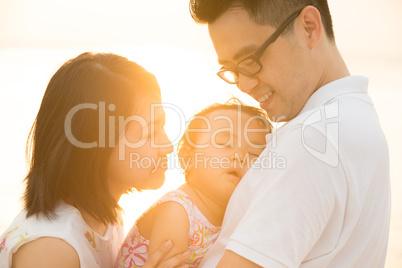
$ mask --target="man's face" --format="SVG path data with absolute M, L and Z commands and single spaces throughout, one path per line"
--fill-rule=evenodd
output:
M 249 77 L 239 74 L 239 82 L 237 85 L 242 91 L 250 95 L 260 103 L 260 107 L 266 110 L 273 121 L 287 121 L 295 117 L 301 110 L 313 91 L 307 84 L 308 79 L 308 75 L 311 71 L 308 58 L 308 52 L 307 45 L 300 41 L 302 35 L 288 33 L 285 37 L 281 36 L 267 48 L 260 59 L 263 66 L 262 70 L 254 76 Z M 239 8 L 231 9 L 222 14 L 216 21 L 208 25 L 210 36 L 214 45 L 218 58 L 219 63 L 226 68 L 234 68 L 238 62 L 254 53 L 276 29 L 274 27 L 266 25 L 260 25 L 251 20 L 247 12 Z M 296 18 L 295 24 L 298 23 Z

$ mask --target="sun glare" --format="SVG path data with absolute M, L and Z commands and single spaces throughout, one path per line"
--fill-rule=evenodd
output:
M 123 55 L 145 67 L 149 71 L 155 75 L 161 87 L 162 99 L 166 116 L 165 130 L 175 148 L 184 131 L 187 121 L 198 111 L 215 102 L 223 103 L 234 96 L 244 100 L 245 103 L 252 105 L 258 105 L 257 102 L 239 91 L 235 86 L 227 84 L 216 75 L 216 72 L 219 68 L 215 58 L 208 54 L 203 54 L 197 51 L 167 47 L 148 47 L 126 48 L 115 48 L 113 52 Z M 162 188 L 155 191 L 134 192 L 122 196 L 119 203 L 124 210 L 123 218 L 126 227 L 125 232 L 127 233 L 134 222 L 142 213 L 167 191 L 175 189 L 184 183 L 184 177 L 179 165 L 176 153 L 174 152 L 169 157 L 169 169 L 166 173 L 166 180 Z
M 21 197 L 24 190 L 23 179 L 26 173 L 24 153 L 27 135 L 38 110 L 47 84 L 51 76 L 63 62 L 85 51 L 110 52 L 122 55 L 143 66 L 155 75 L 160 85 L 166 116 L 165 130 L 175 147 L 183 132 L 187 121 L 199 110 L 215 102 L 224 102 L 233 97 L 237 97 L 247 104 L 258 107 L 258 103 L 232 85 L 226 83 L 215 74 L 220 69 L 205 25 L 201 26 L 193 23 L 188 10 L 188 0 L 170 1 L 163 0 L 149 1 L 137 1 L 125 0 L 112 2 L 106 1 L 84 0 L 58 1 L 46 0 L 22 1 L 0 1 L 0 99 L 2 103 L 0 109 L 2 128 L 0 139 L 0 201 L 3 205 L 0 218 L 0 234 L 5 230 L 22 207 Z M 379 117 L 390 146 L 393 202 L 389 248 L 386 267 L 399 267 L 401 262 L 402 214 L 401 184 L 399 179 L 402 175 L 398 167 L 402 154 L 400 138 L 402 131 L 401 125 L 395 119 L 402 114 L 399 103 L 402 96 L 399 76 L 402 71 L 402 36 L 399 29 L 401 22 L 400 12 L 402 5 L 400 0 L 372 1 L 355 1 L 339 0 L 329 2 L 334 22 L 337 45 L 352 73 L 370 77 L 370 93 L 378 111 Z M 125 233 L 129 231 L 135 220 L 163 194 L 180 186 L 184 181 L 184 176 L 178 163 L 176 153 L 169 155 L 169 168 L 166 173 L 166 182 L 159 190 L 136 192 L 123 195 L 119 203 L 124 210 Z

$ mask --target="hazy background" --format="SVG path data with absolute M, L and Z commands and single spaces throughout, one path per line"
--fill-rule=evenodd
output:
M 205 26 L 196 25 L 191 19 L 188 10 L 188 0 L 167 1 L 163 0 L 144 1 L 134 0 L 72 0 L 68 1 L 46 0 L 0 0 L 0 235 L 6 229 L 21 208 L 20 196 L 23 191 L 22 180 L 26 173 L 24 154 L 26 138 L 38 110 L 45 88 L 52 74 L 67 60 L 85 51 L 110 52 L 121 54 L 141 64 L 156 75 L 161 86 L 164 101 L 181 107 L 184 116 L 180 117 L 177 113 L 167 110 L 167 131 L 172 140 L 177 140 L 186 121 L 194 112 L 215 101 L 224 101 L 233 94 L 253 106 L 257 103 L 219 79 L 215 74 L 218 68 L 216 57 Z M 402 114 L 402 81 L 402 37 L 400 29 L 402 25 L 402 2 L 398 0 L 375 1 L 371 0 L 330 0 L 337 43 L 352 73 L 370 77 L 369 91 L 375 104 L 390 147 L 393 202 L 389 250 L 386 267 L 399 267 L 402 262 L 402 172 L 399 167 L 402 159 L 402 125 L 400 121 Z M 127 231 L 136 218 L 163 193 L 183 183 L 183 177 L 179 170 L 173 168 L 167 172 L 167 181 L 161 190 L 131 194 L 122 198 L 121 203 L 126 212 L 124 218 Z M 177 166 L 172 156 L 171 167 Z

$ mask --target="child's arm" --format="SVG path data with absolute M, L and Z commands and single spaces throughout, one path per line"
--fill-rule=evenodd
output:
M 173 249 L 165 256 L 163 260 L 169 259 L 169 258 L 187 250 L 188 246 L 188 239 L 189 227 L 190 225 L 188 216 L 183 206 L 175 202 L 168 202 L 154 207 L 154 214 L 151 234 L 149 240 L 149 255 L 153 254 L 164 241 L 171 240 L 173 243 Z

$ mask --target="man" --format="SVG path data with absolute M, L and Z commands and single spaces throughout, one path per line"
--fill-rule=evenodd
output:
M 390 213 L 389 164 L 387 144 L 371 100 L 367 93 L 368 80 L 363 77 L 351 76 L 336 46 L 328 3 L 323 0 L 190 0 L 190 12 L 196 22 L 208 24 L 209 33 L 221 65 L 218 75 L 228 83 L 236 84 L 239 89 L 257 100 L 273 121 L 287 122 L 276 134 L 267 136 L 268 146 L 252 169 L 245 175 L 232 196 L 227 208 L 220 237 L 201 263 L 204 267 L 384 267 L 388 238 Z

